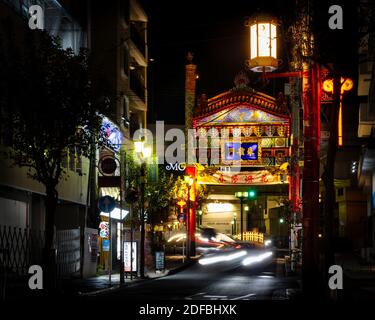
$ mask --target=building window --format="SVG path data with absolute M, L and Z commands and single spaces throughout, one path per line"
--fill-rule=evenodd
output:
M 127 47 L 125 45 L 123 48 L 123 70 L 126 75 L 129 75 L 129 51 Z
M 343 196 L 344 194 L 344 189 L 343 188 L 339 188 L 337 191 L 338 196 Z
M 75 171 L 75 149 L 74 147 L 70 147 L 69 150 L 69 168 L 71 171 Z
M 122 116 L 123 123 L 125 127 L 129 127 L 130 123 L 129 108 L 129 101 L 128 97 L 124 96 L 123 101 L 123 118 Z

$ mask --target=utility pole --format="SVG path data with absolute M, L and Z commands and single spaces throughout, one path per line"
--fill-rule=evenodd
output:
M 304 295 L 316 298 L 320 291 L 321 280 L 319 275 L 318 258 L 318 232 L 320 211 L 319 196 L 319 177 L 320 155 L 320 95 L 318 91 L 320 87 L 319 72 L 319 66 L 305 61 L 303 64 L 303 75 L 302 82 L 303 90 L 304 124 L 304 157 L 303 180 L 303 265 L 302 273 Z
M 144 279 L 145 258 L 145 217 L 144 213 L 145 209 L 144 203 L 145 197 L 145 189 L 146 169 L 145 167 L 146 163 L 142 161 L 141 170 L 141 210 L 140 214 L 141 226 L 140 255 L 140 277 Z
M 241 218 L 240 224 L 241 240 L 242 242 L 243 240 L 243 199 L 241 196 L 240 201 L 240 220 Z
M 335 207 L 335 194 L 334 177 L 335 161 L 338 145 L 338 122 L 341 98 L 341 75 L 335 72 L 333 79 L 333 104 L 330 108 L 329 123 L 330 134 L 329 139 L 326 162 L 324 166 L 324 171 L 322 175 L 322 179 L 325 187 L 323 212 L 324 216 L 324 253 L 323 251 L 324 259 L 324 264 L 323 268 L 327 273 L 329 267 L 334 264 L 334 256 L 332 243 L 333 239 L 333 226 Z M 325 280 L 328 281 L 327 277 Z
M 125 184 L 124 185 L 123 178 L 123 171 L 124 173 L 123 166 L 123 161 L 125 161 L 126 157 L 124 159 L 122 151 L 120 148 L 120 217 L 121 221 L 120 234 L 120 284 L 124 284 L 125 283 L 124 276 L 124 264 L 123 239 L 123 235 L 124 229 L 123 227 L 124 223 L 124 219 L 122 218 L 123 206 L 123 188 Z

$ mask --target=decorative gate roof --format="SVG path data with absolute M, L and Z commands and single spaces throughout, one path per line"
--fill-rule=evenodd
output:
M 243 105 L 245 106 L 249 106 L 269 114 L 284 118 L 288 118 L 288 110 L 284 101 L 278 101 L 274 98 L 265 94 L 256 91 L 250 88 L 240 89 L 235 88 L 235 89 L 225 92 L 207 100 L 207 103 L 202 103 L 197 106 L 195 117 L 197 119 L 209 116 L 231 108 L 231 107 Z
M 254 107 L 248 103 L 242 103 L 236 104 L 226 107 L 223 109 L 210 115 L 197 118 L 194 121 L 194 127 L 209 126 L 213 126 L 220 125 L 218 126 L 241 125 L 256 125 L 279 124 L 288 124 L 290 118 L 283 116 L 277 116 Z

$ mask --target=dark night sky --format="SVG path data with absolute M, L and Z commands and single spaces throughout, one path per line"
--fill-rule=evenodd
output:
M 149 58 L 155 58 L 155 62 L 150 62 L 149 87 L 151 98 L 149 109 L 149 118 L 153 123 L 155 118 L 172 124 L 177 123 L 184 123 L 184 69 L 186 53 L 190 51 L 194 52 L 194 61 L 198 66 L 199 79 L 197 85 L 197 94 L 205 93 L 210 97 L 232 88 L 234 76 L 244 67 L 244 62 L 247 57 L 249 50 L 248 30 L 244 26 L 245 17 L 253 15 L 258 10 L 272 14 L 282 20 L 284 24 L 288 23 L 293 15 L 293 0 L 273 1 L 260 1 L 238 0 L 225 1 L 197 0 L 185 1 L 157 0 L 143 0 L 141 2 L 149 18 Z M 329 3 L 323 2 L 318 5 L 318 19 L 316 19 L 322 41 L 321 54 L 327 60 L 340 59 L 348 66 L 347 70 L 355 76 L 357 62 L 355 37 L 357 30 L 356 21 L 351 15 L 356 14 L 356 1 L 336 1 Z M 344 11 L 344 30 L 331 31 L 328 27 L 328 7 L 333 4 L 341 4 Z M 276 94 L 275 84 L 271 83 L 265 91 L 270 94 Z M 285 57 L 285 48 L 281 48 L 281 58 Z

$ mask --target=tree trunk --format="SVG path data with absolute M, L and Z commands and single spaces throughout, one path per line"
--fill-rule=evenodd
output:
M 43 259 L 42 261 L 44 273 L 44 280 L 45 286 L 48 291 L 54 291 L 56 288 L 56 250 L 54 241 L 55 229 L 55 215 L 57 204 L 58 198 L 58 194 L 54 186 L 46 186 L 45 219 L 45 240 L 43 252 Z

